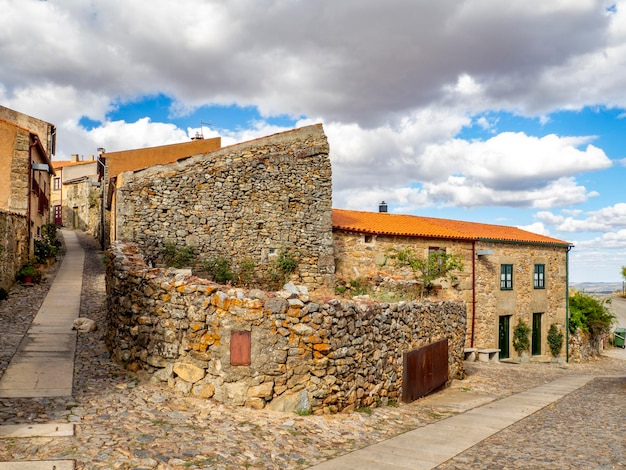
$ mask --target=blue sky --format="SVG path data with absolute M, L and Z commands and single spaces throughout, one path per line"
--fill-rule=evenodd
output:
M 219 136 L 226 145 L 312 123 L 322 123 L 331 145 L 334 207 L 372 211 L 385 199 L 391 211 L 516 226 L 571 242 L 570 273 L 571 281 L 620 281 L 621 266 L 626 264 L 626 205 L 624 201 L 626 101 L 626 19 L 624 1 L 581 0 L 544 2 L 479 0 L 429 2 L 424 0 L 288 1 L 151 0 L 149 9 L 139 0 L 76 2 L 72 0 L 0 0 L 0 104 L 57 124 L 58 135 L 57 161 L 75 153 L 88 156 L 101 146 L 110 151 L 182 142 L 201 131 L 206 137 Z M 24 60 L 24 50 L 35 51 L 30 60 Z

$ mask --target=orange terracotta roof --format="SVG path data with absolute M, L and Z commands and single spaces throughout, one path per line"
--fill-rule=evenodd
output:
M 53 168 L 57 169 L 72 166 L 82 165 L 96 162 L 96 160 L 86 160 L 75 162 L 77 161 L 60 160 L 56 160 L 58 161 L 52 161 L 52 164 Z
M 427 217 L 386 213 L 333 209 L 332 214 L 333 229 L 372 234 L 414 237 L 440 238 L 462 240 L 485 240 L 545 244 L 569 246 L 568 242 L 530 232 L 514 227 Z

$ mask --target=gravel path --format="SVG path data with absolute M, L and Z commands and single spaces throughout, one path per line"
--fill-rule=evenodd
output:
M 76 425 L 75 437 L 10 439 L 0 439 L 0 461 L 52 459 L 75 459 L 77 469 L 300 469 L 444 418 L 457 412 L 454 408 L 429 406 L 425 400 L 350 414 L 307 416 L 226 406 L 213 401 L 181 396 L 111 362 L 104 344 L 106 326 L 103 257 L 96 240 L 76 232 L 86 252 L 81 314 L 99 322 L 98 332 L 78 336 L 73 397 L 49 399 L 0 399 L 0 423 L 72 422 Z M 442 468 L 619 468 L 626 455 L 624 429 L 625 378 L 597 379 L 582 389 L 483 442 L 444 464 Z M 498 399 L 568 374 L 626 375 L 626 362 L 615 358 L 604 357 L 587 364 L 495 364 L 473 363 L 466 366 L 468 377 L 462 381 L 455 381 L 449 389 Z M 44 297 L 59 263 L 48 271 L 46 283 L 29 288 L 15 286 L 10 292 L 10 298 L 0 303 L 0 320 L 3 326 L 0 336 L 0 375 L 4 371 Z

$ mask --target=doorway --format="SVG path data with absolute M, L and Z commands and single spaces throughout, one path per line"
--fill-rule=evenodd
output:
M 508 359 L 510 356 L 510 350 L 509 346 L 510 342 L 510 322 L 511 316 L 499 316 L 499 332 L 498 347 L 500 350 L 499 359 Z
M 532 332 L 532 344 L 531 349 L 533 357 L 534 356 L 542 354 L 542 346 L 541 342 L 542 334 L 541 328 L 542 324 L 542 313 L 533 313 Z
M 55 205 L 54 208 L 54 224 L 58 226 L 62 225 L 62 206 L 60 205 Z

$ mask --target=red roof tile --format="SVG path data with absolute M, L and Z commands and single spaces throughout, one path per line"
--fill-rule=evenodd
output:
M 440 238 L 463 240 L 490 240 L 558 245 L 568 246 L 569 242 L 537 234 L 513 227 L 480 223 L 426 217 L 375 212 L 354 211 L 339 209 L 333 209 L 332 216 L 333 228 L 341 230 L 372 234 L 417 237 Z

